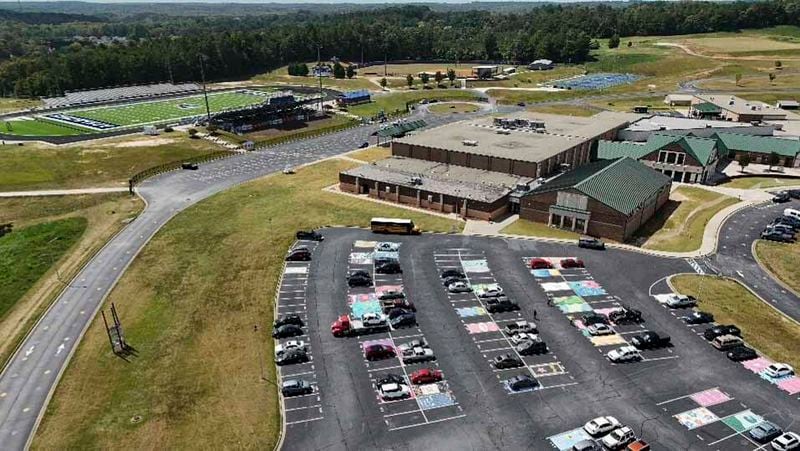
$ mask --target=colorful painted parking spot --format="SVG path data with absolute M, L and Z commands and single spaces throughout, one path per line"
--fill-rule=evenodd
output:
M 617 334 L 611 334 L 613 335 L 595 336 L 589 336 L 590 340 L 595 346 L 599 347 L 603 346 L 620 345 L 626 345 L 627 343 L 623 337 Z
M 600 296 L 608 293 L 595 281 L 589 280 L 584 281 L 570 282 L 566 282 L 573 291 L 578 295 L 582 297 L 593 296 Z
M 556 269 L 537 269 L 531 270 L 531 274 L 533 274 L 537 278 L 544 278 L 560 276 L 561 272 Z
M 495 332 L 499 331 L 499 328 L 497 324 L 493 322 L 479 322 L 475 323 L 464 324 L 469 334 L 478 334 L 482 333 Z
M 541 364 L 533 365 L 529 365 L 530 370 L 534 373 L 536 377 L 542 377 L 558 375 L 565 374 L 566 370 L 564 366 L 559 362 L 549 362 Z
M 354 244 L 354 247 L 359 248 L 370 248 L 374 249 L 378 242 L 374 241 L 357 240 Z
M 373 254 L 373 260 L 378 261 L 399 261 L 399 252 L 375 251 Z
M 722 422 L 738 433 L 741 433 L 751 429 L 765 420 L 761 416 L 754 414 L 750 409 L 731 415 L 722 419 Z
M 456 308 L 457 314 L 462 318 L 472 317 L 477 316 L 482 316 L 487 314 L 486 310 L 482 307 L 468 307 L 464 308 Z
M 359 265 L 371 265 L 373 262 L 373 252 L 354 252 L 350 254 L 349 260 L 350 264 Z
M 352 294 L 348 295 L 348 305 L 351 305 L 355 303 L 362 302 L 371 302 L 377 300 L 377 295 L 374 293 L 363 293 L 361 294 Z
M 412 391 L 413 395 L 417 398 L 417 402 L 422 410 L 428 410 L 455 405 L 455 399 L 451 393 L 445 388 L 444 384 L 425 384 L 427 385 L 416 386 Z
M 716 388 L 694 393 L 689 397 L 700 406 L 707 407 L 724 403 L 732 399 L 730 396 Z
M 350 305 L 352 315 L 357 318 L 363 318 L 367 314 L 382 314 L 382 307 L 380 302 L 376 300 L 372 301 L 360 302 L 355 302 Z
M 794 394 L 800 393 L 800 378 L 793 376 L 789 378 L 778 383 L 777 385 L 781 390 L 785 391 L 791 395 L 796 395 Z
M 284 274 L 307 274 L 308 272 L 308 266 L 287 266 L 284 271 Z
M 755 373 L 762 373 L 767 367 L 773 363 L 772 361 L 763 357 L 758 357 L 758 358 L 742 362 L 742 365 L 749 370 Z
M 592 439 L 581 426 L 575 429 L 552 436 L 548 438 L 552 445 L 560 451 L 572 450 L 573 446 L 582 441 Z
M 554 305 L 558 307 L 564 314 L 588 312 L 592 311 L 592 307 L 580 297 L 576 295 L 570 296 L 554 297 L 552 301 Z
M 382 242 L 384 241 L 375 243 L 374 248 L 377 250 L 382 247 L 391 247 L 398 250 L 402 243 L 396 242 Z
M 610 314 L 616 311 L 620 311 L 623 309 L 619 307 L 609 307 L 611 308 L 606 308 L 594 309 L 594 312 L 600 315 L 608 317 Z
M 545 292 L 573 291 L 570 286 L 567 282 L 549 282 L 540 284 L 542 288 Z
M 695 429 L 717 421 L 720 419 L 712 412 L 703 406 L 695 409 L 684 412 L 674 415 L 678 422 L 690 430 Z
M 490 270 L 487 262 L 484 258 L 479 260 L 463 260 L 461 263 L 463 268 L 465 272 L 470 273 L 486 273 L 490 272 Z
M 380 296 L 388 292 L 403 292 L 403 285 L 381 285 L 375 287 L 375 295 L 379 297 Z

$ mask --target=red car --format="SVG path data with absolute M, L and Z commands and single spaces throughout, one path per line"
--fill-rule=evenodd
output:
M 434 383 L 442 380 L 443 376 L 441 371 L 428 368 L 424 368 L 414 372 L 410 375 L 410 379 L 413 384 L 425 384 Z
M 567 259 L 562 259 L 560 262 L 561 267 L 565 269 L 574 268 L 584 268 L 585 266 L 584 262 L 580 259 L 575 259 L 569 258 Z
M 532 269 L 552 269 L 554 268 L 552 264 L 548 261 L 544 259 L 540 258 L 533 258 L 530 263 L 531 270 Z
M 370 361 L 378 360 L 395 357 L 396 353 L 393 347 L 386 345 L 378 344 L 374 344 L 368 346 L 365 350 L 365 358 Z

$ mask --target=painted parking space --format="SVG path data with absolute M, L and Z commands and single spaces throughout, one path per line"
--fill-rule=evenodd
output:
M 582 441 L 591 439 L 591 436 L 581 427 L 580 427 L 548 437 L 547 439 L 553 447 L 560 451 L 569 451 L 573 449 L 573 446 Z

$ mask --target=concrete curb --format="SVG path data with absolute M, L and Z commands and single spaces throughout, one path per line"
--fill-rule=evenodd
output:
M 771 277 L 771 278 L 788 291 L 795 295 L 796 297 L 800 298 L 800 294 L 794 289 L 784 282 L 771 271 L 766 267 L 758 256 L 756 250 L 756 243 L 760 240 L 754 240 L 751 245 L 751 253 L 754 259 L 761 269 Z
M 279 430 L 279 435 L 274 448 L 273 451 L 279 451 L 283 445 L 286 433 L 286 424 L 284 399 L 280 390 L 277 390 L 277 393 L 280 415 L 281 428 Z M 280 292 L 280 290 L 287 265 L 285 260 L 282 266 L 282 270 L 275 288 L 275 292 L 273 314 L 273 320 L 277 318 Z M 281 379 L 280 373 L 276 369 L 276 379 Z M 297 242 L 296 240 L 290 248 L 291 249 Z

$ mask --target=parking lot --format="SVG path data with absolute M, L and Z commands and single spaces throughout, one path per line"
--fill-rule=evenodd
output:
M 616 250 L 594 251 L 566 245 L 452 235 L 384 236 L 357 229 L 324 229 L 325 240 L 315 248 L 305 277 L 289 286 L 285 274 L 279 303 L 306 315 L 308 339 L 313 358 L 307 365 L 315 392 L 305 400 L 287 399 L 288 412 L 284 448 L 289 449 L 353 449 L 376 448 L 413 449 L 568 449 L 586 421 L 600 415 L 612 415 L 657 449 L 758 449 L 744 434 L 755 419 L 766 418 L 785 428 L 794 425 L 800 417 L 797 397 L 775 387 L 741 364 L 732 362 L 650 296 L 655 283 L 671 274 L 695 270 L 683 259 L 667 259 Z M 355 336 L 333 337 L 330 326 L 341 316 L 376 308 L 379 294 L 401 288 L 416 309 L 416 324 Z M 672 346 L 643 351 L 641 361 L 613 364 L 604 355 L 646 330 L 670 336 Z M 608 313 L 623 307 L 641 311 L 642 323 L 609 324 L 614 333 L 595 337 L 582 328 L 581 319 L 585 313 Z M 414 340 L 423 340 L 436 360 L 407 364 L 397 355 L 376 360 L 365 360 L 366 348 L 377 343 L 399 350 Z M 520 355 L 504 328 L 519 321 L 533 323 L 548 349 L 544 354 Z M 375 246 L 379 241 L 395 242 L 402 273 L 377 274 Z M 408 397 L 388 401 L 382 395 L 379 382 L 392 373 L 412 390 Z M 474 291 L 450 294 L 439 276 L 446 269 L 462 270 Z M 520 309 L 489 313 L 490 298 L 482 295 L 499 287 Z M 432 384 L 410 384 L 409 376 L 420 367 L 441 371 L 442 380 Z M 514 391 L 504 381 L 523 374 L 537 381 L 535 389 Z M 370 273 L 373 285 L 348 287 L 347 276 L 358 269 Z M 524 365 L 500 370 L 492 363 L 499 354 L 520 358 Z M 545 258 L 555 264 L 547 273 L 529 268 L 533 258 Z M 560 261 L 566 258 L 582 259 L 585 268 L 561 268 Z M 302 305 L 292 296 L 303 294 Z

